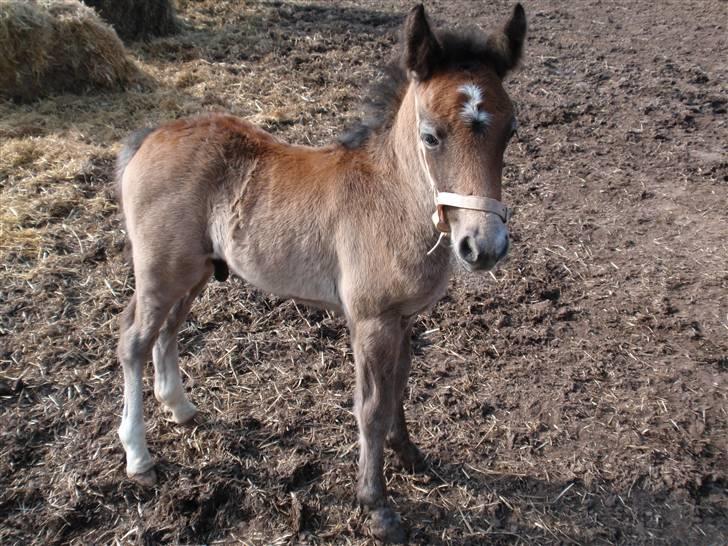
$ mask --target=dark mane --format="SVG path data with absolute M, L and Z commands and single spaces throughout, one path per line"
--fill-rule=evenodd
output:
M 362 105 L 363 115 L 361 120 L 339 137 L 338 142 L 347 148 L 354 149 L 363 146 L 372 134 L 380 133 L 391 128 L 407 88 L 408 82 L 407 73 L 400 60 L 401 52 L 397 59 L 382 69 L 383 78 L 371 87 Z M 442 54 L 436 72 L 456 68 L 465 70 L 485 65 L 491 67 L 500 77 L 504 76 L 513 62 L 513 57 L 520 57 L 520 51 L 510 55 L 498 41 L 498 34 L 486 39 L 480 30 L 470 30 L 463 32 L 438 32 L 437 37 L 442 49 Z
M 350 128 L 338 138 L 339 143 L 350 150 L 361 147 L 373 133 L 379 132 L 391 128 L 396 114 L 403 99 L 408 83 L 406 72 L 397 62 L 392 62 L 382 69 L 383 76 L 380 81 L 371 86 L 368 95 L 364 100 L 362 105 L 363 115 L 360 121 Z

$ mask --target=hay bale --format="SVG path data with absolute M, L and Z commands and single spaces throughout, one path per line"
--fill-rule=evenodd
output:
M 81 93 L 92 90 L 121 90 L 144 83 L 145 77 L 129 57 L 114 30 L 101 20 L 94 10 L 75 0 L 1 0 L 0 5 L 0 96 L 23 102 L 30 101 L 45 95 L 64 92 Z
M 153 36 L 163 36 L 174 34 L 177 30 L 177 25 L 174 8 L 171 0 L 81 0 L 86 4 L 96 9 L 103 19 L 112 25 L 120 37 L 124 40 L 136 40 Z

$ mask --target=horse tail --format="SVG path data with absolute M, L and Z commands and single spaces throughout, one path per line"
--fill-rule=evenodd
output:
M 116 162 L 115 176 L 116 196 L 121 215 L 122 227 L 124 226 L 125 220 L 123 206 L 122 183 L 122 177 L 127 166 L 137 152 L 141 147 L 146 139 L 157 128 L 144 128 L 134 132 L 128 136 L 124 143 L 122 148 L 117 157 Z M 124 255 L 128 264 L 133 266 L 131 242 L 127 236 L 124 249 Z

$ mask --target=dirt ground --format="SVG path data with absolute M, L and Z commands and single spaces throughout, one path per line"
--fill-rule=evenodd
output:
M 414 364 L 407 410 L 414 438 L 428 455 L 430 469 L 416 476 L 387 463 L 392 498 L 417 544 L 728 544 L 728 72 L 728 8 L 723 0 L 668 0 L 657 3 L 545 0 L 525 3 L 530 27 L 524 63 L 506 86 L 519 107 L 519 137 L 507 151 L 505 200 L 516 206 L 511 257 L 490 276 L 455 275 L 448 296 L 416 324 Z M 166 422 L 145 380 L 148 438 L 161 475 L 158 486 L 146 490 L 125 479 L 123 452 L 116 435 L 121 411 L 121 372 L 114 356 L 118 314 L 131 294 L 133 281 L 122 257 L 123 240 L 112 192 L 111 171 L 119 140 L 134 128 L 208 110 L 230 110 L 293 142 L 318 144 L 330 141 L 358 116 L 358 101 L 391 53 L 402 16 L 411 3 L 398 0 L 320 2 L 186 1 L 179 8 L 187 29 L 178 36 L 132 45 L 132 54 L 157 83 L 153 88 L 116 94 L 53 97 L 27 106 L 0 102 L 0 544 L 207 543 L 368 543 L 364 519 L 354 507 L 356 432 L 352 414 L 353 362 L 343 319 L 255 291 L 238 279 L 210 284 L 194 308 L 180 345 L 186 385 L 204 415 L 193 428 Z M 509 16 L 511 2 L 431 1 L 426 3 L 436 23 L 491 28 Z

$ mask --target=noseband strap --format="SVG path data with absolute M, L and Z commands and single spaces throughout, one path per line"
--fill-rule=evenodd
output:
M 440 214 L 440 210 L 447 206 L 457 208 L 473 210 L 496 214 L 505 224 L 509 221 L 512 214 L 512 209 L 508 207 L 498 200 L 487 197 L 479 196 L 467 196 L 459 194 L 446 192 L 437 192 L 436 197 L 436 205 L 438 209 L 438 221 Z

